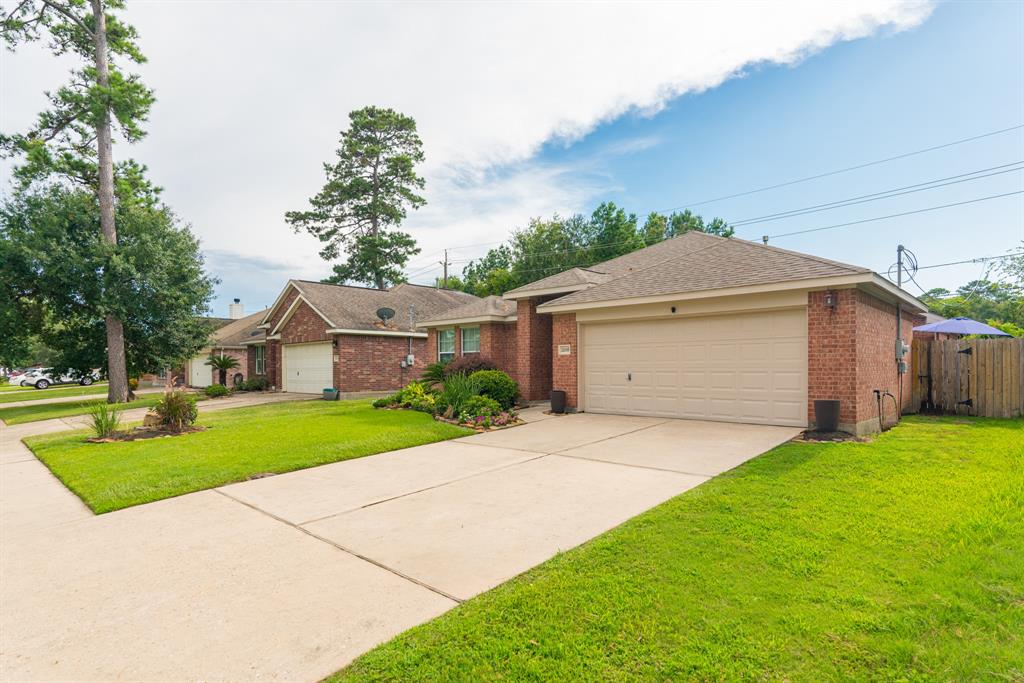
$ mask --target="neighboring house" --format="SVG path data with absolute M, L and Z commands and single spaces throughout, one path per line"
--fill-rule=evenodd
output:
M 290 392 L 317 393 L 330 386 L 344 392 L 394 391 L 419 376 L 427 362 L 426 333 L 418 329 L 419 321 L 443 314 L 450 309 L 479 298 L 462 292 L 402 283 L 386 290 L 290 280 L 271 308 L 266 311 L 260 323 L 266 338 L 247 342 L 250 373 L 266 376 L 272 388 Z M 378 314 L 394 312 L 390 318 Z
M 423 321 L 432 360 L 478 353 L 491 358 L 516 379 L 526 400 L 546 400 L 553 389 L 567 392 L 567 405 L 582 411 L 797 426 L 812 424 L 814 399 L 839 399 L 841 429 L 859 434 L 878 430 L 875 388 L 901 396 L 895 349 L 897 304 L 902 307 L 901 336 L 909 345 L 913 326 L 922 322 L 925 305 L 871 270 L 761 244 L 692 232 L 588 268 L 573 268 L 495 297 L 474 301 Z M 902 375 L 903 406 L 910 409 L 911 377 Z M 885 400 L 887 418 L 894 419 L 893 401 Z
M 219 371 L 208 365 L 207 361 L 211 355 L 221 355 L 234 357 L 240 363 L 238 368 L 228 371 L 227 376 L 228 386 L 233 386 L 247 379 L 254 374 L 249 366 L 248 358 L 249 348 L 248 343 L 264 339 L 265 335 L 259 326 L 267 310 L 245 316 L 238 299 L 231 306 L 231 314 L 241 316 L 236 319 L 228 319 L 215 330 L 211 336 L 211 344 L 185 364 L 184 375 L 189 386 L 204 387 L 219 383 Z

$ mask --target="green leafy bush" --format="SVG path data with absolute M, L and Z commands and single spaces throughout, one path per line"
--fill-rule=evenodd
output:
M 245 380 L 240 384 L 238 388 L 243 391 L 265 391 L 270 384 L 265 376 L 257 376 Z
M 394 406 L 400 404 L 401 392 L 376 399 L 372 402 L 373 408 L 385 408 Z
M 453 360 L 443 367 L 443 373 L 446 378 L 458 374 L 469 375 L 479 371 L 488 370 L 497 370 L 497 365 L 489 359 L 478 354 L 471 354 L 473 355 L 462 356 Z
M 444 370 L 447 364 L 443 362 L 435 362 L 427 365 L 421 375 L 420 382 L 431 385 L 443 383 L 445 375 Z
M 458 415 L 463 410 L 465 402 L 479 394 L 479 383 L 470 376 L 459 374 L 453 374 L 446 379 L 437 402 L 437 409 L 447 415 L 449 410 L 451 415 Z
M 217 398 L 229 395 L 231 392 L 225 385 L 215 384 L 205 387 L 203 391 L 209 398 Z
M 517 383 L 505 372 L 498 370 L 483 370 L 475 372 L 470 376 L 479 384 L 479 393 L 495 400 L 502 408 L 507 410 L 513 406 L 519 395 L 519 388 Z
M 501 412 L 501 407 L 498 402 L 491 398 L 483 395 L 478 395 L 470 398 L 464 402 L 460 414 L 460 421 L 469 421 L 475 418 L 482 417 L 491 417 Z
M 121 411 L 112 405 L 104 403 L 99 403 L 90 410 L 90 425 L 94 432 L 97 438 L 103 439 L 113 435 L 120 429 Z
M 195 423 L 198 417 L 198 409 L 196 403 L 196 398 L 193 394 L 183 391 L 171 391 L 164 394 L 154 407 L 154 411 L 159 417 L 161 426 L 174 431 L 180 431 Z
M 411 382 L 399 392 L 399 404 L 420 411 L 433 413 L 436 408 L 436 395 L 421 382 Z

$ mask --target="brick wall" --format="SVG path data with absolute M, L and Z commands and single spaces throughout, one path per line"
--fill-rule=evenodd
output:
M 283 390 L 282 383 L 282 348 L 279 340 L 267 340 L 266 363 L 266 375 L 271 388 L 275 390 Z
M 338 359 L 334 366 L 334 386 L 344 392 L 377 391 L 395 391 L 420 376 L 425 365 L 431 361 L 427 348 L 427 339 L 413 337 L 412 346 L 415 362 L 413 368 L 401 368 L 401 362 L 409 352 L 409 338 L 385 336 L 355 335 L 336 335 L 338 345 L 335 354 Z
M 514 378 L 516 370 L 516 323 L 485 322 L 464 327 L 480 327 L 480 355 L 493 361 L 498 367 L 507 372 Z M 438 361 L 437 329 L 429 328 L 425 346 L 429 363 Z M 455 357 L 463 356 L 461 341 L 461 326 L 455 326 Z
M 280 331 L 281 343 L 287 344 L 330 341 L 329 336 L 326 332 L 327 322 L 303 301 L 299 305 L 290 319 L 285 324 Z
M 819 399 L 838 399 L 840 403 L 839 423 L 843 426 L 856 424 L 856 316 L 857 310 L 856 289 L 845 289 L 832 291 L 836 304 L 832 307 L 825 307 L 826 292 L 809 292 L 808 300 L 808 422 L 814 423 L 813 401 Z
M 878 409 L 874 389 L 885 390 L 898 397 L 900 386 L 895 361 L 896 307 L 857 289 L 834 290 L 835 306 L 830 308 L 824 305 L 826 292 L 811 292 L 808 296 L 808 421 L 814 425 L 813 400 L 818 399 L 838 399 L 840 403 L 840 429 L 860 434 L 878 431 Z M 921 324 L 924 316 L 905 312 L 902 318 L 903 340 L 911 344 L 913 326 Z M 908 372 L 902 376 L 903 410 L 911 409 L 912 378 Z M 896 421 L 896 411 L 892 399 L 885 398 L 883 402 L 883 420 L 887 426 Z
M 552 316 L 536 312 L 536 307 L 547 299 L 538 298 L 520 299 L 517 304 L 516 343 L 516 376 L 523 398 L 529 401 L 548 399 L 552 385 Z
M 562 390 L 566 392 L 566 408 L 576 408 L 578 404 L 578 343 L 576 317 L 575 313 L 566 313 L 552 315 L 552 345 L 551 349 L 552 369 L 552 388 L 556 390 Z M 558 355 L 558 345 L 570 345 L 570 355 Z
M 222 355 L 235 358 L 239 362 L 239 367 L 231 370 L 228 370 L 226 374 L 227 386 L 230 387 L 234 386 L 233 378 L 239 373 L 244 381 L 250 376 L 248 368 L 247 354 L 245 350 L 237 349 L 224 349 L 214 348 L 212 354 L 218 356 Z M 219 371 L 211 367 L 211 382 L 214 384 L 220 384 Z
M 273 330 L 286 313 L 291 304 L 297 298 L 298 294 L 294 287 L 290 287 L 288 292 L 283 298 L 279 307 L 275 310 L 273 315 L 267 322 L 270 326 L 268 332 Z

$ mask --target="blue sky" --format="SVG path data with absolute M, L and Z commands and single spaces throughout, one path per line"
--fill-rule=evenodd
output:
M 591 205 L 608 199 L 643 217 L 648 213 L 876 160 L 1024 123 L 1024 3 L 951 3 L 939 5 L 930 18 L 917 28 L 836 45 L 794 66 L 752 68 L 747 75 L 702 93 L 683 95 L 654 117 L 631 114 L 604 125 L 574 144 L 547 144 L 538 159 L 549 164 L 576 164 L 613 186 L 592 198 Z M 1024 240 L 1024 199 L 1019 195 L 912 216 L 774 240 L 771 244 L 883 270 L 894 261 L 898 242 L 913 250 L 922 266 L 1002 253 Z M 990 138 L 781 189 L 693 207 L 701 215 L 740 220 L 909 185 L 1024 160 L 1024 128 Z M 863 219 L 1024 189 L 1024 173 L 1015 172 L 890 199 L 740 228 L 737 235 L 746 239 Z M 982 264 L 923 270 L 916 279 L 924 287 L 955 287 L 982 274 Z M 607 153 L 617 147 L 640 148 L 629 154 Z M 479 249 L 457 250 L 455 258 L 465 258 Z
M 123 18 L 137 27 L 148 62 L 136 70 L 158 97 L 140 144 L 115 146 L 115 159 L 132 157 L 146 164 L 167 201 L 201 240 L 208 270 L 220 280 L 212 313 L 223 316 L 231 299 L 239 296 L 251 311 L 271 303 L 289 278 L 319 279 L 331 273 L 315 239 L 287 228 L 284 212 L 302 208 L 323 184 L 322 163 L 331 158 L 349 111 L 371 104 L 392 107 L 415 118 L 426 150 L 426 205 L 403 224 L 423 249 L 407 270 L 414 282 L 433 282 L 442 250 L 449 247 L 456 271 L 534 217 L 589 211 L 608 199 L 639 215 L 800 178 L 1024 123 L 1024 2 L 939 3 L 920 0 L 638 3 L 426 3 L 260 2 L 239 13 L 235 2 L 129 1 Z M 915 252 L 922 265 L 1004 253 L 1024 239 L 1024 195 L 882 222 L 774 240 L 774 244 L 885 271 L 900 241 Z M 1024 131 L 1020 131 L 786 188 L 695 207 L 697 212 L 733 221 L 932 180 L 1024 159 Z M 749 239 L 1023 189 L 1020 171 L 905 196 L 744 228 L 738 235 Z M 65 82 L 71 63 L 36 48 L 0 53 L 0 130 L 24 130 L 47 104 L 43 92 Z M 924 287 L 953 287 L 981 275 L 982 265 L 923 270 L 917 279 Z

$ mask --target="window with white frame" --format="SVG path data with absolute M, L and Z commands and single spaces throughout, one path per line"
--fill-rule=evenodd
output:
M 480 352 L 480 327 L 461 328 L 461 338 L 462 354 Z
M 255 374 L 260 375 L 265 374 L 265 356 L 266 346 L 260 345 L 255 347 Z
M 444 330 L 438 330 L 437 338 L 438 340 L 438 358 L 440 362 L 447 362 L 453 359 L 455 354 L 455 329 L 446 329 Z

